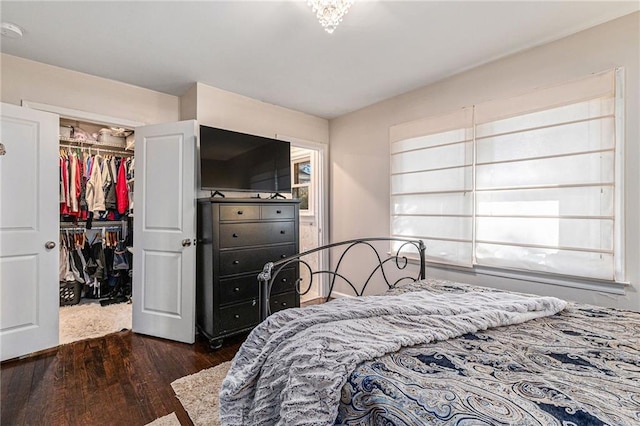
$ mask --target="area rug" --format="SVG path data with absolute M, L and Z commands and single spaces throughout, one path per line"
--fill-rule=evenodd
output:
M 99 337 L 126 329 L 131 329 L 132 325 L 132 304 L 128 303 L 123 303 L 108 305 L 103 307 L 98 303 L 90 303 L 60 307 L 59 345 L 65 344 L 81 340 L 92 338 Z
M 159 418 L 150 423 L 147 424 L 147 426 L 180 426 L 181 424 L 176 415 L 175 412 L 174 412 L 167 415 Z
M 191 375 L 180 378 L 171 383 L 171 385 L 177 397 L 185 409 L 195 426 L 220 426 L 219 411 L 219 394 L 222 383 L 231 365 L 229 361 Z

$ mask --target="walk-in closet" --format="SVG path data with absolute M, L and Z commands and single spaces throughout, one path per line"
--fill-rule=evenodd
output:
M 132 262 L 133 230 L 133 198 L 135 167 L 133 152 L 135 137 L 134 130 L 60 118 L 59 172 L 60 232 L 59 238 L 60 334 L 60 344 L 115 332 L 131 326 Z

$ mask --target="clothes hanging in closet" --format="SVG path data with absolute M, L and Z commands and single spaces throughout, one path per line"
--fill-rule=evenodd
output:
M 120 216 L 129 213 L 131 209 L 130 201 L 132 197 L 128 177 L 133 175 L 134 159 L 109 156 L 93 155 L 83 152 L 67 150 L 62 152 L 59 158 L 60 176 L 60 213 L 63 220 L 86 220 L 91 217 L 101 220 L 119 220 Z
M 130 275 L 131 255 L 125 248 L 125 237 L 121 230 L 107 230 L 99 228 L 89 231 L 79 228 L 72 230 L 60 230 L 60 261 L 59 280 L 61 284 L 77 282 L 81 284 L 81 297 L 94 299 L 109 297 L 119 294 L 126 296 L 130 295 Z

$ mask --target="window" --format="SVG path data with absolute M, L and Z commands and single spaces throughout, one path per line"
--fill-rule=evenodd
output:
M 395 236 L 423 238 L 427 246 L 427 260 L 466 266 L 477 265 L 590 278 L 611 281 L 623 279 L 621 256 L 621 166 L 616 117 L 620 113 L 615 90 L 615 72 L 611 71 L 559 86 L 540 90 L 513 98 L 488 102 L 450 114 L 395 126 L 391 130 L 391 233 Z
M 428 260 L 467 266 L 472 266 L 473 180 L 473 145 L 472 108 L 466 108 L 456 113 L 422 120 L 392 130 L 392 137 L 400 138 L 391 147 L 391 227 L 394 236 L 423 238 L 427 247 Z M 419 136 L 412 136 L 417 133 L 425 133 Z
M 301 159 L 296 159 L 292 161 L 292 196 L 301 200 L 300 205 L 300 209 L 301 213 L 308 213 L 312 211 L 311 199 L 311 160 L 309 156 Z

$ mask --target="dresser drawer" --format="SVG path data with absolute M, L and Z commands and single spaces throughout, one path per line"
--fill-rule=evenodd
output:
M 262 219 L 293 219 L 295 216 L 295 206 L 291 205 L 262 205 Z
M 270 309 L 272 313 L 285 309 L 299 306 L 297 294 L 293 292 L 275 295 L 270 298 Z
M 295 242 L 295 223 L 292 221 L 285 221 L 281 222 L 266 222 L 244 223 L 224 223 L 219 225 L 219 236 L 220 248 L 230 248 L 248 246 L 269 244 L 291 242 Z
M 220 282 L 220 304 L 223 305 L 234 303 L 249 299 L 257 299 L 259 296 L 259 283 L 257 279 L 257 273 L 252 273 L 248 275 L 235 278 L 221 279 Z
M 264 247 L 248 249 L 228 250 L 220 252 L 220 275 L 229 275 L 249 272 L 252 271 L 260 272 L 266 263 L 276 261 L 282 258 L 296 254 L 296 243 L 269 247 Z
M 220 213 L 220 220 L 223 221 L 253 220 L 260 219 L 260 206 L 256 205 L 242 205 L 219 205 Z
M 220 308 L 220 326 L 219 328 L 222 333 L 238 330 L 254 326 L 259 323 L 260 319 L 259 312 L 259 304 L 257 299 L 245 303 L 234 305 L 228 307 Z
M 294 268 L 288 268 L 282 270 L 277 276 L 273 283 L 271 290 L 271 295 L 275 295 L 275 294 L 295 291 L 296 269 Z

